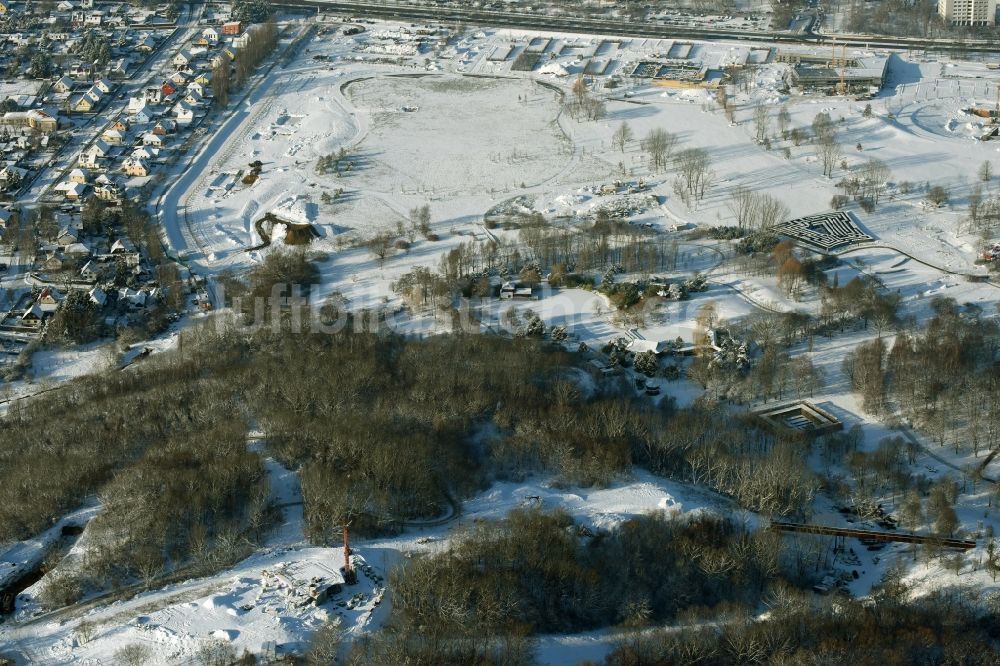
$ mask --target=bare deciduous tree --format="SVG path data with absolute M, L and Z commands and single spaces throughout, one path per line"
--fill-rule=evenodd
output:
M 755 133 L 755 138 L 758 144 L 762 144 L 767 137 L 769 129 L 769 110 L 765 103 L 759 101 L 753 106 L 752 115 Z
M 832 177 L 834 169 L 842 155 L 842 149 L 834 134 L 830 133 L 821 135 L 817 148 L 817 152 L 823 168 L 823 174 L 828 177 Z
M 891 171 L 885 163 L 875 158 L 866 161 L 861 171 L 861 175 L 865 198 L 872 200 L 876 204 L 879 202 L 881 194 L 891 175 Z
M 778 129 L 780 134 L 783 139 L 787 137 L 791 121 L 791 117 L 789 112 L 787 106 L 782 105 L 777 116 Z
M 993 173 L 993 168 L 991 163 L 988 159 L 981 164 L 978 173 L 978 175 L 981 181 L 985 182 L 989 182 L 991 180 Z
M 677 143 L 677 137 L 674 135 L 660 128 L 655 128 L 650 131 L 643 140 L 641 146 L 643 150 L 648 156 L 651 168 L 655 171 L 658 171 L 665 167 L 667 162 L 670 158 Z
M 379 233 L 372 237 L 368 242 L 368 248 L 372 254 L 377 259 L 380 269 L 384 266 L 385 260 L 392 248 L 393 243 L 393 239 L 391 235 L 387 233 Z
M 736 219 L 737 226 L 742 230 L 752 226 L 752 221 L 757 218 L 757 209 L 759 202 L 755 192 L 745 185 L 740 184 L 734 189 L 727 207 Z
M 680 152 L 677 157 L 677 166 L 679 174 L 679 184 L 682 190 L 686 194 L 687 200 L 694 199 L 700 201 L 704 196 L 706 190 L 712 179 L 712 172 L 710 168 L 710 161 L 707 151 L 701 148 L 689 148 Z
M 788 218 L 790 214 L 790 209 L 780 200 L 768 194 L 763 194 L 758 197 L 759 201 L 758 220 L 758 229 L 762 231 L 769 231 L 779 224 L 785 222 Z
M 633 137 L 633 132 L 627 121 L 623 121 L 613 134 L 611 144 L 613 148 L 617 148 L 623 153 L 625 152 L 625 148 L 629 141 L 631 141 Z

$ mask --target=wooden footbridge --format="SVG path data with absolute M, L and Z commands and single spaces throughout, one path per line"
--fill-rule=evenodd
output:
M 795 523 L 779 521 L 771 521 L 771 529 L 785 532 L 813 534 L 845 538 L 852 537 L 864 541 L 899 542 L 904 543 L 937 545 L 946 548 L 968 550 L 976 547 L 976 541 L 893 532 L 832 527 L 812 524 Z

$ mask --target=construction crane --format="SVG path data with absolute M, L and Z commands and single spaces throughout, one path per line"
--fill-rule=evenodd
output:
M 845 95 L 847 90 L 845 77 L 846 57 L 846 45 L 842 43 L 842 56 L 838 63 L 836 52 L 836 37 L 833 37 L 831 45 L 831 60 L 830 62 L 831 68 L 835 69 L 839 66 L 839 81 L 836 88 L 837 95 Z

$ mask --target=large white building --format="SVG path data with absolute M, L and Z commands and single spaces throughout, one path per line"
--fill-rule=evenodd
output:
M 976 26 L 995 25 L 996 20 L 997 0 L 938 0 L 938 12 L 943 19 L 953 25 Z

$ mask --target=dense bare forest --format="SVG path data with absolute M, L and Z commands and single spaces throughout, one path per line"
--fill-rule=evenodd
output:
M 358 534 L 391 533 L 409 520 L 441 516 L 454 503 L 499 477 L 520 478 L 535 471 L 554 474 L 558 483 L 602 486 L 628 474 L 634 462 L 666 475 L 707 485 L 751 509 L 770 514 L 804 515 L 815 487 L 800 448 L 710 407 L 675 412 L 624 396 L 611 385 L 606 392 L 582 376 L 576 357 L 544 338 L 453 335 L 419 339 L 363 332 L 350 324 L 334 334 L 295 332 L 279 316 L 279 326 L 246 330 L 232 322 L 192 329 L 181 336 L 177 351 L 153 356 L 131 368 L 79 380 L 29 402 L 14 404 L 0 427 L 0 538 L 17 539 L 35 534 L 90 495 L 97 495 L 104 509 L 93 526 L 97 546 L 77 579 L 55 579 L 49 599 L 55 606 L 106 582 L 146 581 L 176 569 L 215 571 L 245 554 L 266 532 L 270 514 L 261 458 L 245 447 L 249 429 L 263 430 L 268 451 L 301 474 L 308 537 L 319 544 L 337 540 L 336 526 L 349 521 Z M 263 266 L 252 278 L 249 292 L 268 293 L 273 282 L 310 274 L 308 262 L 302 255 Z
M 630 521 L 610 532 L 595 532 L 575 523 L 566 513 L 531 509 L 514 511 L 504 520 L 475 526 L 442 554 L 417 560 L 394 574 L 394 621 L 391 627 L 358 643 L 349 663 L 457 664 L 462 663 L 528 663 L 526 637 L 543 632 L 573 632 L 612 625 L 635 627 L 674 621 L 692 609 L 728 605 L 734 608 L 755 607 L 770 588 L 808 581 L 796 572 L 777 534 L 766 532 L 751 533 L 727 520 L 707 514 L 678 520 L 660 513 Z
M 768 617 L 759 618 L 743 610 L 715 615 L 711 624 L 637 633 L 625 640 L 605 661 L 606 666 L 665 666 L 669 664 L 703 664 L 713 666 L 738 663 L 841 664 L 950 664 L 981 665 L 997 663 L 995 642 L 1000 630 L 994 609 L 996 600 L 977 599 L 971 590 L 942 589 L 915 601 L 906 601 L 908 589 L 895 576 L 882 585 L 871 600 L 831 599 L 779 588 L 767 599 Z

